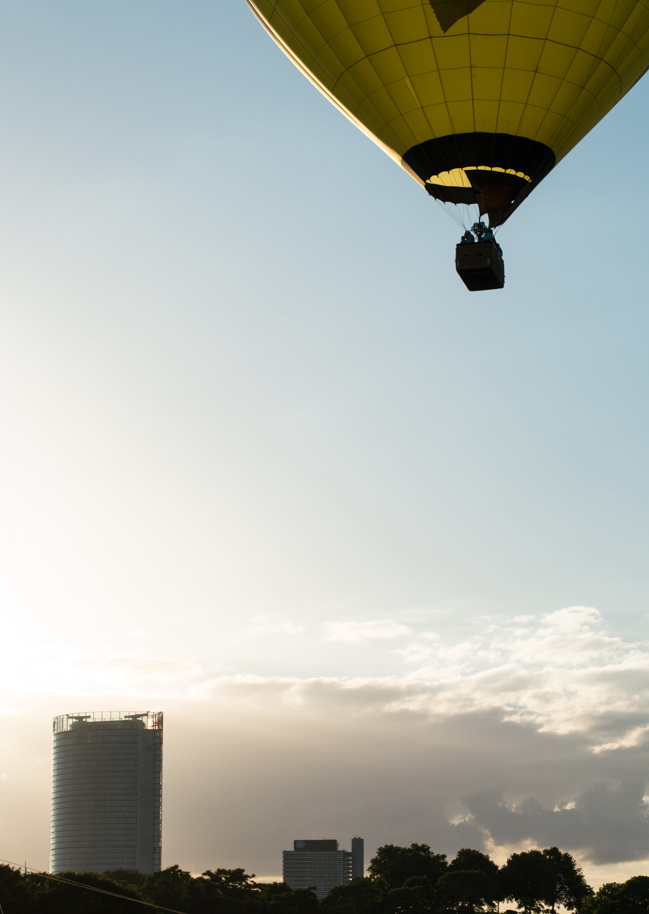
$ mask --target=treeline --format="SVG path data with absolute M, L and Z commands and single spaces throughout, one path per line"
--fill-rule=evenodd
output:
M 7 865 L 0 865 L 0 910 L 7 914 L 143 914 L 146 910 L 173 911 L 183 914 L 486 914 L 497 911 L 514 914 L 514 907 L 524 914 L 557 914 L 562 910 L 584 914 L 647 914 L 649 910 L 649 876 L 637 876 L 621 884 L 609 883 L 594 894 L 572 856 L 555 847 L 513 854 L 501 868 L 486 853 L 464 848 L 450 861 L 424 844 L 413 844 L 408 847 L 384 845 L 370 862 L 367 876 L 332 890 L 321 902 L 309 889 L 293 890 L 283 883 L 258 883 L 242 869 L 215 869 L 196 876 L 175 866 L 147 876 L 134 871 L 114 871 L 107 874 L 85 873 L 46 874 L 26 873 Z

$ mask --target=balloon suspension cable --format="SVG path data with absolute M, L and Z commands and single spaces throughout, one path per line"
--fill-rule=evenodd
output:
M 459 216 L 454 205 L 452 209 L 447 203 L 446 203 L 438 199 L 434 198 L 437 205 L 446 213 L 447 213 L 460 228 L 466 228 L 465 223 L 461 216 Z
M 459 204 L 446 202 L 437 198 L 433 198 L 438 206 L 462 229 L 468 230 L 480 218 L 480 214 L 476 204 Z

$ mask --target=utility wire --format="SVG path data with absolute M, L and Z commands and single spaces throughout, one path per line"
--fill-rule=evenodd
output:
M 169 914 L 188 914 L 184 912 L 161 906 L 153 903 L 123 895 L 109 890 L 68 879 L 60 876 L 47 873 L 29 868 L 25 865 L 20 865 L 10 861 L 0 859 L 0 863 L 11 866 L 30 874 L 64 884 L 74 886 L 134 903 L 150 907 L 158 911 L 169 912 Z

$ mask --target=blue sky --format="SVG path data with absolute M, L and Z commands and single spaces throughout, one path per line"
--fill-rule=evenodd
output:
M 643 798 L 648 759 L 647 384 L 646 202 L 647 82 L 639 84 L 551 175 L 499 233 L 508 267 L 502 293 L 468 294 L 453 271 L 457 226 L 423 191 L 325 101 L 275 48 L 242 1 L 24 2 L 1 4 L 0 319 L 0 582 L 5 638 L 1 704 L 5 744 L 0 770 L 0 819 L 12 822 L 0 857 L 47 868 L 51 716 L 79 710 L 146 708 L 166 711 L 164 862 L 196 871 L 228 865 L 271 876 L 293 838 L 365 836 L 367 847 L 424 840 L 441 852 L 480 844 L 500 859 L 519 847 L 557 844 L 577 855 L 595 881 L 642 872 L 649 857 L 649 823 Z

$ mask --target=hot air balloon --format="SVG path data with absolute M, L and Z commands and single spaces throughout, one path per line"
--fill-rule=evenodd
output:
M 553 167 L 603 118 L 649 68 L 649 0 L 245 0 L 259 20 L 290 59 L 338 109 L 370 137 L 436 199 L 461 215 L 460 221 L 467 230 L 456 250 L 456 267 L 469 289 L 498 288 L 504 284 L 504 264 L 492 231 L 503 224 Z

